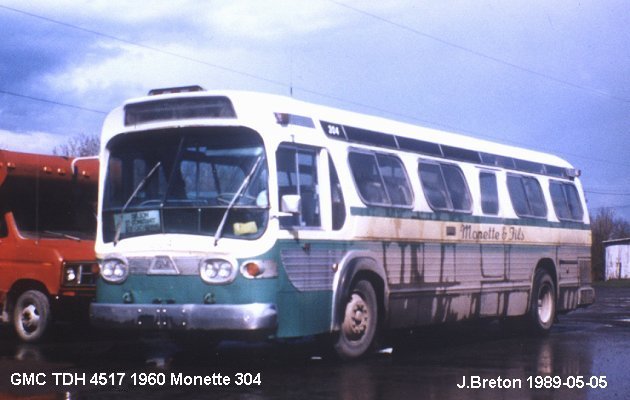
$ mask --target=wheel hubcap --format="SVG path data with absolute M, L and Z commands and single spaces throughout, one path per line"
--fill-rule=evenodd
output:
M 360 339 L 365 333 L 367 329 L 369 317 L 369 310 L 363 299 L 357 294 L 352 294 L 346 308 L 346 313 L 343 326 L 344 332 L 349 339 L 354 340 Z
M 25 332 L 32 332 L 36 330 L 39 325 L 40 317 L 37 309 L 34 305 L 30 304 L 24 308 L 21 314 L 21 324 Z
M 539 292 L 538 303 L 538 313 L 540 320 L 543 324 L 548 324 L 551 320 L 553 312 L 553 295 L 551 290 L 548 286 L 544 286 Z

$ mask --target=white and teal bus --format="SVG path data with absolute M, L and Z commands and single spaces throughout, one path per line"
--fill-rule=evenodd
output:
M 334 348 L 341 358 L 357 358 L 369 350 L 380 331 L 479 318 L 517 318 L 526 322 L 534 333 L 548 333 L 557 315 L 594 302 L 590 265 L 591 232 L 578 170 L 556 156 L 379 118 L 301 102 L 291 98 L 258 93 L 205 91 L 198 87 L 151 91 L 147 97 L 131 100 L 108 114 L 102 131 L 99 214 L 96 250 L 102 271 L 90 317 L 97 326 L 141 330 L 205 332 L 228 338 L 243 332 L 269 338 L 292 338 L 326 334 L 333 338 Z

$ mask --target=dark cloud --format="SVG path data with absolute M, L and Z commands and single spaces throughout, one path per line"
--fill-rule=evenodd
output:
M 2 29 L 0 44 L 0 92 L 0 116 L 2 120 L 1 128 L 18 132 L 41 131 L 58 132 L 65 135 L 88 130 L 92 133 L 98 132 L 98 125 L 102 118 L 65 105 L 82 105 L 82 100 L 71 93 L 61 94 L 51 90 L 46 83 L 46 77 L 64 71 L 70 66 L 79 64 L 96 51 L 95 46 L 99 38 L 93 35 L 27 15 L 0 8 L 0 25 Z M 108 51 L 101 51 L 100 57 L 109 57 Z

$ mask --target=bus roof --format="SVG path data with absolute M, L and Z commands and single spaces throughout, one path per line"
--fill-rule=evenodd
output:
M 288 113 L 315 120 L 315 126 L 322 121 L 328 121 L 337 124 L 361 129 L 449 146 L 529 161 L 573 170 L 571 163 L 555 155 L 476 138 L 461 134 L 449 132 L 370 115 L 310 103 L 285 96 L 255 92 L 226 90 L 226 91 L 213 90 L 178 93 L 169 93 L 142 97 L 128 100 L 120 107 L 112 111 L 106 120 L 106 125 L 122 125 L 108 131 L 110 137 L 103 137 L 102 146 L 114 135 L 123 130 L 124 108 L 130 105 L 170 99 L 214 97 L 223 97 L 229 99 L 234 108 L 235 116 L 227 118 L 234 124 L 236 116 L 239 122 L 252 121 L 275 123 L 274 113 Z M 148 129 L 149 126 L 135 126 L 127 129 Z M 167 122 L 164 126 L 169 126 Z

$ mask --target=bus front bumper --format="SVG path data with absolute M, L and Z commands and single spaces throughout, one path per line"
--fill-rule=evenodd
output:
M 214 331 L 274 331 L 277 327 L 277 313 L 275 305 L 264 303 L 257 303 L 238 305 L 174 304 L 108 304 L 92 303 L 90 307 L 90 319 L 94 326 L 104 328 L 119 328 L 157 330 L 185 330 Z

